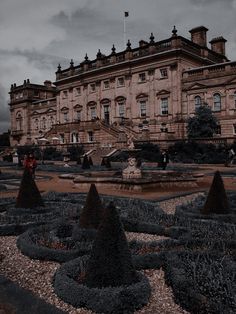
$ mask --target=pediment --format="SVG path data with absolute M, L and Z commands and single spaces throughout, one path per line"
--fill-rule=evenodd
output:
M 69 108 L 67 107 L 63 107 L 62 106 L 61 111 L 69 111 Z
M 82 109 L 82 105 L 77 104 L 72 108 L 75 109 Z
M 49 109 L 46 111 L 44 112 L 47 113 L 55 113 L 56 111 L 57 110 Z
M 186 89 L 188 90 L 202 88 L 209 87 L 207 85 L 200 83 L 194 83 L 187 88 Z
M 170 94 L 170 91 L 163 89 L 159 91 L 156 93 L 157 96 L 160 95 Z

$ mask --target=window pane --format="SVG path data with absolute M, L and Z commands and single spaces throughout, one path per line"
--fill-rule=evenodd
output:
M 162 98 L 161 101 L 161 114 L 164 115 L 168 114 L 168 98 Z

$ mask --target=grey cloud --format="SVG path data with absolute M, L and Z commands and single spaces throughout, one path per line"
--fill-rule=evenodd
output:
M 5 88 L 0 84 L 0 133 L 6 131 L 9 127 L 9 110 L 7 102 L 7 92 Z
M 234 1 L 235 0 L 201 0 L 195 1 L 197 0 L 188 0 L 195 5 L 199 6 L 202 5 L 209 5 L 218 3 L 224 5 L 224 6 L 227 5 L 232 5 Z

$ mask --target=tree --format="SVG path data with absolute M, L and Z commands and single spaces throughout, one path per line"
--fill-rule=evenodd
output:
M 187 121 L 188 125 L 187 126 L 187 130 L 188 138 L 200 138 L 213 137 L 214 133 L 216 133 L 216 131 L 218 127 L 218 121 L 216 117 L 212 114 L 212 110 L 211 109 L 207 104 L 203 104 L 197 108 L 194 116 L 189 118 Z

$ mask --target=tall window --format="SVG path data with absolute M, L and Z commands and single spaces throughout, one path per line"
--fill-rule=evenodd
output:
M 44 116 L 42 119 L 42 129 L 46 129 L 46 119 Z
M 213 107 L 213 111 L 220 111 L 221 109 L 221 95 L 218 93 L 217 93 L 213 95 L 213 100 L 214 102 Z
M 118 116 L 121 117 L 125 117 L 125 105 L 124 101 L 120 101 L 122 102 L 118 102 Z
M 21 113 L 18 113 L 16 117 L 16 129 L 18 130 L 22 130 L 23 123 L 23 119 Z
M 62 132 L 59 136 L 60 138 L 60 142 L 63 143 L 65 142 L 65 138 L 63 133 Z
M 92 131 L 89 131 L 88 134 L 88 140 L 89 142 L 93 142 L 94 140 L 94 135 Z
M 68 122 L 68 112 L 64 112 L 63 114 L 64 118 L 64 122 Z
M 77 111 L 76 112 L 76 119 L 74 120 L 79 121 L 81 120 L 81 110 Z
M 35 119 L 35 130 L 38 130 L 39 128 L 39 120 L 37 119 Z
M 141 117 L 145 117 L 147 113 L 147 101 L 145 100 L 141 100 L 139 101 L 140 109 L 140 115 Z
M 168 98 L 162 98 L 161 101 L 161 115 L 168 115 Z
M 196 96 L 194 99 L 195 105 L 195 111 L 200 107 L 201 103 L 201 97 L 200 96 Z
M 71 135 L 71 142 L 74 143 L 78 143 L 79 141 L 79 134 L 77 132 L 73 132 Z
M 91 120 L 95 119 L 97 116 L 96 111 L 96 107 L 90 107 L 90 116 Z
M 54 120 L 52 116 L 50 116 L 49 121 L 49 128 L 51 128 L 54 122 Z

